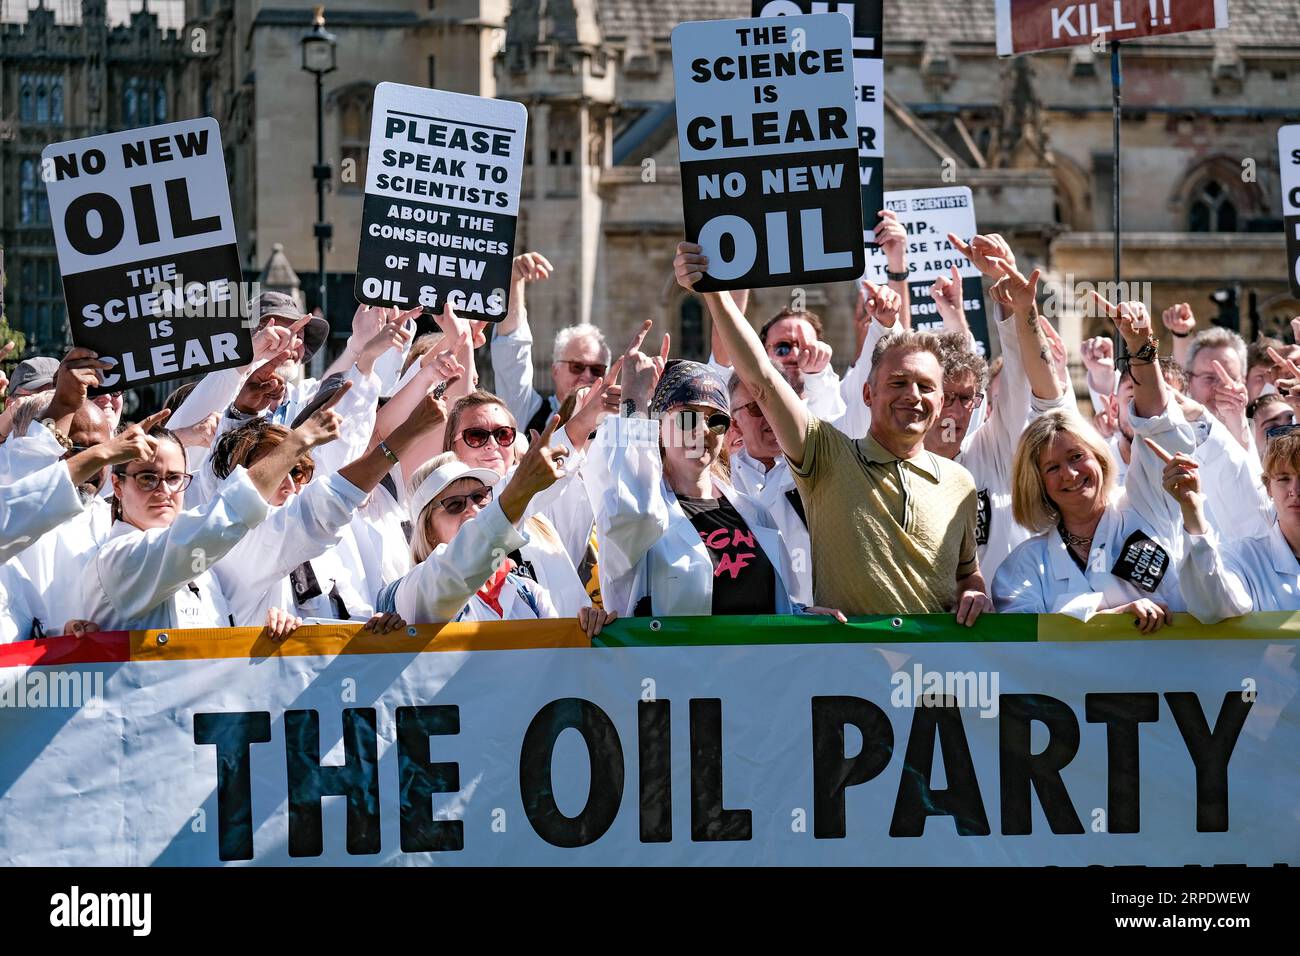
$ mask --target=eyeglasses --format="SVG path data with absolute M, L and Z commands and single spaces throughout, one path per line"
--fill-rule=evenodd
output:
M 682 409 L 670 416 L 680 431 L 688 433 L 695 431 L 702 420 L 711 432 L 719 435 L 723 434 L 729 429 L 731 422 L 730 416 L 722 412 L 718 412 L 705 417 L 695 410 L 687 409 Z
M 763 413 L 756 400 L 732 409 L 733 415 L 742 411 L 753 417 L 758 418 L 764 417 Z
M 580 361 L 564 360 L 563 364 L 567 365 L 571 374 L 575 376 L 579 376 L 583 374 L 584 370 L 589 370 L 593 376 L 599 378 L 605 376 L 607 369 L 607 365 L 599 363 L 585 363 Z
M 153 471 L 126 472 L 123 477 L 133 479 L 141 490 L 148 493 L 155 491 L 161 483 L 168 492 L 175 494 L 184 491 L 191 483 L 193 476 L 187 473 L 168 473 L 165 477 Z
M 311 481 L 314 475 L 314 467 L 301 464 L 297 464 L 289 471 L 288 475 L 296 484 L 301 485 L 305 484 Z
M 476 428 L 468 428 L 463 431 L 460 436 L 467 446 L 473 448 L 481 448 L 487 445 L 490 439 L 495 441 L 498 446 L 505 448 L 514 444 L 517 432 L 515 428 L 510 426 L 501 426 L 494 429 Z
M 984 393 L 978 392 L 971 395 L 963 395 L 953 392 L 944 392 L 943 407 L 948 408 L 958 402 L 967 410 L 972 410 L 981 406 L 984 399 Z
M 780 341 L 775 344 L 772 350 L 774 355 L 781 358 L 787 357 L 798 348 L 797 342 L 789 341 Z
M 493 489 L 487 486 L 467 494 L 448 496 L 433 503 L 437 506 L 442 507 L 448 515 L 455 516 L 459 515 L 465 511 L 470 501 L 481 508 L 485 506 L 493 499 Z
M 1266 439 L 1270 440 L 1282 437 L 1293 433 L 1300 430 L 1300 424 L 1293 423 L 1288 424 L 1273 426 L 1265 430 L 1265 435 Z

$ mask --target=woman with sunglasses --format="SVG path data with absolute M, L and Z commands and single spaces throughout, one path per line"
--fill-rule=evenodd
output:
M 136 630 L 230 626 L 229 601 L 211 568 L 268 515 L 269 504 L 303 454 L 339 437 L 340 416 L 327 405 L 249 469 L 237 468 L 217 488 L 215 496 L 196 509 L 184 511 L 184 493 L 192 478 L 185 470 L 185 451 L 173 433 L 157 428 L 148 437 L 152 453 L 141 460 L 115 467 L 112 476 L 114 525 L 85 571 L 86 616 L 105 630 Z
M 790 596 L 793 578 L 784 541 L 765 508 L 730 485 L 720 464 L 720 454 L 731 423 L 726 385 L 717 369 L 699 363 L 651 358 L 639 350 L 652 323 L 646 321 L 623 356 L 622 398 L 626 416 L 603 421 L 585 467 L 597 517 L 600 581 L 604 605 L 625 615 L 790 614 L 795 608 Z
M 1201 623 L 1212 624 L 1228 618 L 1255 612 L 1300 610 L 1300 433 L 1292 432 L 1271 439 L 1265 452 L 1262 482 L 1274 506 L 1276 519 L 1265 535 L 1222 539 L 1206 516 L 1206 497 L 1198 463 L 1185 454 L 1168 457 L 1162 477 L 1165 490 L 1177 503 L 1183 519 L 1183 556 L 1179 566 L 1179 585 L 1188 609 Z
M 585 489 L 576 473 L 583 457 L 576 451 L 564 428 L 548 429 L 543 434 L 567 458 L 565 473 L 530 500 L 526 516 L 527 539 L 508 554 L 522 576 L 531 577 L 547 591 L 562 617 L 575 617 L 590 601 L 577 570 L 593 520 Z M 476 391 L 457 401 L 450 411 L 444 438 L 444 451 L 453 452 L 463 464 L 497 474 L 499 479 L 508 479 L 514 469 L 518 434 L 514 417 L 500 398 L 488 392 Z
M 214 568 L 237 626 L 259 625 L 274 607 L 285 613 L 288 625 L 309 618 L 337 621 L 367 621 L 366 629 L 383 633 L 406 625 L 395 615 L 373 615 L 374 593 L 369 591 L 351 522 L 392 466 L 390 455 L 402 459 L 420 437 L 446 420 L 444 402 L 427 394 L 383 441 L 337 472 L 318 475 L 311 453 L 303 453 L 270 499 L 271 513 L 259 526 L 251 530 Z M 225 479 L 238 467 L 251 468 L 292 436 L 290 429 L 258 419 L 223 435 L 212 453 L 212 467 L 218 479 Z
M 533 431 L 531 445 L 507 481 L 494 469 L 469 466 L 450 451 L 434 457 L 415 472 L 409 491 L 408 504 L 413 525 L 411 544 L 412 571 L 379 593 L 378 611 L 395 613 L 412 622 L 531 620 L 563 617 L 546 588 L 531 577 L 520 574 L 515 561 L 505 556 L 519 552 L 528 542 L 525 518 L 531 500 L 561 478 L 565 450 L 549 446 L 559 416 L 553 416 L 542 436 Z M 587 636 L 595 636 L 615 615 L 584 605 L 575 615 Z

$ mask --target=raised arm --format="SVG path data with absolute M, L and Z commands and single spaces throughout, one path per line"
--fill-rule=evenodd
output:
M 1142 418 L 1153 418 L 1162 414 L 1168 403 L 1168 391 L 1161 372 L 1151 329 L 1151 320 L 1144 304 L 1139 301 L 1130 301 L 1114 305 L 1094 291 L 1093 296 L 1098 304 L 1116 325 L 1129 353 L 1130 373 L 1134 382 L 1134 412 Z
M 1189 304 L 1184 302 L 1166 309 L 1162 312 L 1162 324 L 1173 335 L 1172 359 L 1181 366 L 1186 367 L 1186 361 L 1196 324 L 1194 314 Z
M 703 294 L 715 327 L 730 355 L 733 367 L 762 409 L 784 454 L 796 468 L 803 463 L 809 415 L 803 402 L 769 360 L 757 334 L 737 307 L 729 292 Z M 707 268 L 709 261 L 698 244 L 684 242 L 679 244 L 674 266 L 679 285 L 691 290 Z
M 991 260 L 1001 275 L 989 292 L 991 299 L 1012 312 L 1021 370 L 1029 382 L 1032 395 L 1043 400 L 1056 400 L 1064 391 L 1064 386 L 1058 379 L 1052 358 L 1052 346 L 1041 326 L 1036 301 L 1037 288 L 1041 272 L 1036 268 L 1026 279 L 1013 264 L 997 258 Z
M 906 257 L 907 241 L 906 229 L 897 219 L 897 215 L 891 210 L 881 210 L 879 214 L 880 218 L 874 229 L 874 240 L 887 256 L 887 270 L 898 274 L 910 272 Z M 910 291 L 908 279 L 900 280 L 888 279 L 888 287 L 898 295 L 901 302 L 900 320 L 904 329 L 911 328 Z

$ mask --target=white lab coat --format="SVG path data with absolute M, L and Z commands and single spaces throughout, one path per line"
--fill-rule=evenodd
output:
M 1206 535 L 1196 536 L 1184 532 L 1184 552 L 1179 571 L 1180 588 L 1188 611 L 1203 623 L 1208 624 L 1253 612 L 1300 610 L 1300 565 L 1278 524 L 1274 523 L 1264 535 L 1223 542 L 1212 528 Z
M 791 563 L 791 597 L 795 603 L 811 606 L 815 603 L 813 599 L 811 543 L 807 526 L 789 499 L 790 493 L 799 494 L 793 476 L 785 456 L 777 457 L 771 470 L 765 471 L 760 463 L 742 449 L 730 458 L 732 484 L 735 489 L 755 500 L 768 512 L 784 540 Z
M 33 421 L 24 436 L 12 436 L 0 446 L 0 485 L 6 485 L 24 476 L 47 466 L 61 459 L 65 451 L 47 428 L 38 421 Z
M 67 619 L 56 623 L 50 620 L 44 601 L 20 564 L 11 561 L 0 565 L 0 644 L 29 640 L 39 636 L 54 636 L 60 634 Z
M 341 536 L 366 494 L 337 473 L 314 478 L 300 494 L 293 495 L 283 506 L 270 509 L 265 520 L 247 532 L 213 568 L 236 626 L 263 626 L 270 608 L 277 607 L 303 617 L 336 617 L 328 595 L 336 585 L 352 617 L 365 613 L 373 604 L 373 596 L 364 599 L 355 592 L 351 576 L 337 569 L 338 562 L 322 557 L 341 543 Z M 301 603 L 297 602 L 288 576 L 296 567 L 309 560 L 323 594 Z
M 604 608 L 631 617 L 642 597 L 650 595 L 653 615 L 712 615 L 714 568 L 708 549 L 665 481 L 658 445 L 660 427 L 657 419 L 610 417 L 601 424 L 585 472 L 597 517 L 600 586 Z M 729 500 L 742 517 L 775 570 L 777 585 L 775 613 L 788 614 L 795 610 L 789 594 L 793 577 L 785 544 L 770 515 L 757 502 L 715 478 L 714 487 Z
M 506 335 L 492 334 L 490 349 L 494 381 L 494 393 L 504 401 L 522 432 L 542 406 L 543 401 L 548 402 L 552 415 L 558 410 L 558 403 L 554 395 L 543 396 L 534 388 L 533 339 L 527 320 L 526 312 L 522 309 L 516 331 Z
M 230 626 L 229 603 L 211 566 L 231 551 L 248 532 L 266 518 L 269 508 L 243 467 L 238 467 L 218 488 L 213 498 L 201 507 L 180 513 L 169 527 L 143 531 L 121 521 L 115 523 L 109 536 L 91 562 L 86 576 L 88 616 L 104 630 L 139 630 Z
M 1108 506 L 1096 530 L 1084 572 L 1077 567 L 1056 529 L 1033 536 L 1016 547 L 1000 566 L 993 579 L 993 598 L 998 612 L 1019 613 L 1063 613 L 1086 621 L 1099 611 L 1148 597 L 1177 611 L 1185 609 L 1178 583 L 1178 564 L 1183 546 L 1178 529 L 1182 518 L 1175 502 L 1164 492 L 1160 482 L 1163 464 L 1139 439 L 1146 434 L 1170 452 L 1192 452 L 1194 437 L 1178 406 L 1171 399 L 1164 414 L 1147 420 L 1129 413 L 1139 440 L 1134 445 L 1134 455 L 1124 488 Z M 1129 537 L 1139 530 L 1169 553 L 1164 574 L 1153 593 L 1111 573 Z
M 413 566 L 410 572 L 379 595 L 377 606 L 378 611 L 395 611 L 411 624 L 438 623 L 452 621 L 488 621 L 555 618 L 561 617 L 543 586 L 511 573 L 500 594 L 502 613 L 499 617 L 476 593 L 490 577 L 501 555 L 522 547 L 529 538 L 506 519 L 498 500 L 494 499 L 484 510 L 463 525 L 450 543 L 441 544 L 422 562 Z
M 827 419 L 839 430 L 854 440 L 864 437 L 870 429 L 871 411 L 863 399 L 863 388 L 870 374 L 872 355 L 877 343 L 885 336 L 893 331 L 872 320 L 859 354 L 844 376 L 840 386 L 840 393 L 846 410 L 839 420 Z
M 382 485 L 378 485 L 354 513 L 342 544 L 334 550 L 335 556 L 346 565 L 353 581 L 358 583 L 372 609 L 378 594 L 384 587 L 401 578 L 411 569 L 409 542 L 405 527 L 408 522 L 407 509 Z M 394 488 L 402 495 L 401 471 L 395 471 Z
M 58 460 L 37 471 L 17 478 L 0 492 L 3 503 L 0 513 L 0 563 L 7 561 L 32 545 L 45 534 L 82 513 L 84 506 L 80 493 L 73 484 L 66 463 Z
M 60 618 L 59 625 L 70 619 L 94 620 L 86 603 L 85 582 L 88 565 L 108 536 L 112 527 L 111 508 L 108 499 L 97 496 L 86 501 L 80 513 L 65 521 L 18 555 L 17 559 L 53 614 Z
M 1261 537 L 1268 534 L 1273 518 L 1272 502 L 1265 494 L 1261 479 L 1262 465 L 1256 454 L 1240 445 L 1218 418 L 1208 412 L 1191 424 L 1198 443 L 1192 457 L 1200 464 L 1199 473 L 1206 498 L 1205 511 L 1207 522 L 1222 535 L 1230 535 L 1233 539 Z

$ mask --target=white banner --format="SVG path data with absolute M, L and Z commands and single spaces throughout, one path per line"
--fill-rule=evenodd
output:
M 1300 741 L 1295 638 L 1273 640 L 859 644 L 511 650 L 157 661 L 0 670 L 0 863 L 31 865 L 402 864 L 1191 865 L 1300 863 Z M 924 695 L 937 690 L 959 706 L 924 706 Z M 175 632 L 167 652 L 185 656 L 185 635 Z

